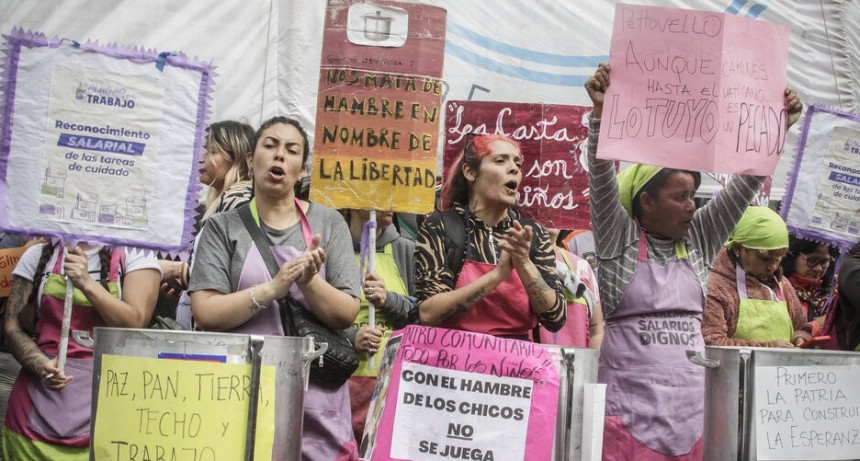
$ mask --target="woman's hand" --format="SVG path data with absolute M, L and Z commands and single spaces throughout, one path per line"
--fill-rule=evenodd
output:
M 771 347 L 786 348 L 794 348 L 795 344 L 787 340 L 781 339 L 777 340 L 771 341 L 768 343 Z
M 510 256 L 513 266 L 519 270 L 523 268 L 530 263 L 530 251 L 532 242 L 533 230 L 531 226 L 522 226 L 519 221 L 514 221 L 512 226 L 508 229 L 506 235 L 499 241 L 499 247 L 503 252 L 507 252 Z
M 89 274 L 89 268 L 86 254 L 80 246 L 76 246 L 69 250 L 65 257 L 63 267 L 65 275 L 72 281 L 74 286 L 79 289 L 83 289 L 86 284 L 94 281 Z
M 383 329 L 378 326 L 373 328 L 368 325 L 364 325 L 356 332 L 356 342 L 354 346 L 355 350 L 360 353 L 366 353 L 375 354 L 378 350 L 383 334 Z
M 385 304 L 387 297 L 387 290 L 384 282 L 376 273 L 372 273 L 365 276 L 364 286 L 365 298 L 373 305 L 378 308 Z
M 321 236 L 317 234 L 313 237 L 311 245 L 299 256 L 304 263 L 296 281 L 301 286 L 306 285 L 312 281 L 322 267 L 326 260 L 326 253 L 319 245 L 321 240 Z
M 278 273 L 269 283 L 271 289 L 275 299 L 279 299 L 284 298 L 288 294 L 291 287 L 304 273 L 308 264 L 303 254 L 284 263 L 281 267 Z
M 163 260 L 158 261 L 162 273 L 162 277 L 160 287 L 160 291 L 165 295 L 171 297 L 178 297 L 181 291 L 186 288 L 184 280 L 187 267 L 185 263 L 181 261 Z
M 799 97 L 795 91 L 790 88 L 786 88 L 784 94 L 784 102 L 787 113 L 787 129 L 789 128 L 798 121 L 802 113 L 803 105 Z
M 64 388 L 67 383 L 71 381 L 74 377 L 65 375 L 57 366 L 58 359 L 56 357 L 45 361 L 42 365 L 41 369 L 38 374 L 46 387 L 52 390 L 58 391 Z
M 584 86 L 593 104 L 592 116 L 598 118 L 602 116 L 602 111 L 605 93 L 610 83 L 610 66 L 606 63 L 600 63 L 593 76 L 586 81 Z

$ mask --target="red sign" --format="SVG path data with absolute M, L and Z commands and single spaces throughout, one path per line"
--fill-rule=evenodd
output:
M 445 175 L 456 157 L 462 152 L 468 134 L 501 134 L 509 136 L 520 143 L 523 156 L 523 179 L 518 191 L 519 210 L 523 215 L 539 222 L 545 226 L 562 229 L 589 229 L 588 181 L 586 171 L 586 155 L 587 127 L 584 122 L 584 116 L 591 108 L 577 106 L 474 101 L 449 101 L 446 106 L 446 134 L 444 154 Z

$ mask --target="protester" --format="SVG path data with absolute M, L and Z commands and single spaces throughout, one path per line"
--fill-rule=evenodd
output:
M 261 255 L 266 249 L 257 248 L 242 221 L 239 208 L 211 216 L 202 232 L 189 289 L 194 317 L 202 330 L 283 336 L 284 332 L 278 300 L 289 295 L 331 329 L 340 330 L 351 327 L 359 309 L 358 269 L 350 244 L 349 230 L 342 216 L 336 211 L 318 204 L 296 199 L 296 187 L 306 168 L 309 152 L 307 133 L 297 121 L 283 117 L 276 117 L 265 122 L 257 131 L 255 148 L 248 157 L 248 164 L 254 184 L 254 197 L 247 206 L 269 243 L 280 270 L 273 279 Z M 350 423 L 349 391 L 346 384 L 334 389 L 323 388 L 311 382 L 305 394 L 302 452 L 303 459 L 312 461 L 357 460 L 357 449 Z
M 13 285 L 6 312 L 4 330 L 7 347 L 23 366 L 10 395 L 3 434 L 3 458 L 53 461 L 74 460 L 89 460 L 90 422 L 92 389 L 93 349 L 69 339 L 65 369 L 58 368 L 58 355 L 66 289 L 66 276 L 75 285 L 70 330 L 83 330 L 92 336 L 94 327 L 106 326 L 112 327 L 143 328 L 150 319 L 158 292 L 160 269 L 155 256 L 147 251 L 82 244 L 68 250 L 61 244 L 40 243 L 29 248 L 22 256 L 13 272 Z
M 567 248 L 572 253 L 586 260 L 591 266 L 595 274 L 598 275 L 597 261 L 594 236 L 592 231 L 574 231 L 564 238 L 563 243 L 563 247 Z
M 811 338 L 810 328 L 801 309 L 800 302 L 791 285 L 779 272 L 781 260 L 788 250 L 789 240 L 786 225 L 779 215 L 767 207 L 751 206 L 745 212 L 732 232 L 724 248 L 716 257 L 712 271 L 708 278 L 707 297 L 702 325 L 702 332 L 707 345 L 724 346 L 793 347 Z
M 839 314 L 836 318 L 835 330 L 838 334 L 843 349 L 860 352 L 860 240 L 850 250 L 839 270 L 838 281 L 838 290 Z
M 556 259 L 556 271 L 564 289 L 564 296 L 567 306 L 567 318 L 564 326 L 556 332 L 550 332 L 543 327 L 539 328 L 539 343 L 583 347 L 599 348 L 603 335 L 603 316 L 599 297 L 597 280 L 589 262 L 556 244 L 554 248 Z M 547 228 L 552 241 L 557 242 L 560 234 L 560 229 Z
M 789 246 L 787 254 L 782 259 L 783 274 L 793 287 L 801 303 L 804 315 L 807 321 L 811 322 L 813 336 L 818 336 L 820 331 L 824 324 L 824 317 L 826 313 L 827 301 L 830 297 L 835 287 L 834 273 L 835 269 L 835 261 L 839 254 L 838 249 L 821 243 L 800 238 L 792 235 L 789 239 Z
M 393 212 L 376 212 L 376 239 L 375 270 L 365 276 L 362 283 L 361 306 L 353 327 L 350 331 L 355 348 L 359 355 L 360 363 L 349 382 L 353 430 L 357 441 L 362 439 L 369 406 L 374 389 L 383 351 L 393 331 L 417 321 L 417 310 L 414 299 L 410 295 L 414 290 L 414 242 L 400 235 L 393 223 L 394 216 Z M 350 209 L 343 212 L 349 228 L 356 257 L 361 257 L 362 232 L 370 217 L 370 211 Z M 375 313 L 375 327 L 369 325 L 369 312 L 372 307 Z
M 467 141 L 465 148 L 450 170 L 442 195 L 442 208 L 447 211 L 433 213 L 422 225 L 416 245 L 416 294 L 421 322 L 425 324 L 527 340 L 538 321 L 550 331 L 557 331 L 565 322 L 565 304 L 561 286 L 556 275 L 552 244 L 546 230 L 537 223 L 523 224 L 515 210 L 517 189 L 522 179 L 522 157 L 518 143 L 502 135 L 482 135 Z
M 688 350 L 704 351 L 700 322 L 705 299 L 705 280 L 711 261 L 765 178 L 741 175 L 734 177 L 720 194 L 698 211 L 693 197 L 701 180 L 699 173 L 642 165 L 629 166 L 616 180 L 614 162 L 597 158 L 599 132 L 605 92 L 610 83 L 610 67 L 602 63 L 584 85 L 594 105 L 590 118 L 588 150 L 590 205 L 592 224 L 600 267 L 600 295 L 606 320 L 598 370 L 598 381 L 607 384 L 603 458 L 607 460 L 702 460 L 704 368 L 690 363 L 686 356 Z M 786 90 L 785 96 L 789 126 L 799 118 L 802 106 L 794 91 Z
M 5 345 L 5 336 L 0 328 L 0 427 L 2 427 L 5 419 L 9 395 L 21 368 L 20 364 L 8 350 Z M 0 231 L 0 250 L 6 250 L 15 248 L 19 248 L 25 245 L 31 245 L 23 237 L 5 234 Z M 8 298 L 4 296 L 0 300 L 0 319 L 5 319 L 5 315 L 6 303 Z M 2 437 L 0 437 L 0 461 L 4 460 L 2 448 Z M 8 274 L 15 267 L 7 267 Z M 31 240 L 32 244 L 39 243 L 35 240 Z
M 208 186 L 205 208 L 201 220 L 201 226 L 213 214 L 229 210 L 247 203 L 251 198 L 253 190 L 246 158 L 254 146 L 254 129 L 249 125 L 235 121 L 228 120 L 213 123 L 208 127 L 205 144 L 206 152 L 200 164 L 200 182 Z M 193 265 L 189 258 L 189 262 L 165 260 L 160 260 L 164 280 L 181 290 L 186 289 Z M 175 316 L 178 323 L 186 329 L 192 329 L 190 300 L 187 294 L 183 291 L 180 296 Z M 169 289 L 166 283 L 161 286 L 163 291 Z M 198 242 L 195 238 L 195 250 Z

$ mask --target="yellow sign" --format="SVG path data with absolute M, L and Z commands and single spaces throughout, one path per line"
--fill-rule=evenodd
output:
M 247 364 L 229 364 L 195 361 L 170 360 L 103 354 L 93 441 L 94 459 L 115 461 L 139 459 L 237 460 L 244 458 L 251 366 Z M 275 367 L 263 366 L 261 373 L 254 460 L 271 460 L 274 440 Z
M 15 248 L 0 250 L 0 297 L 7 297 L 11 291 L 13 281 L 12 272 L 21 256 L 27 248 L 25 247 L 18 247 L 20 248 Z

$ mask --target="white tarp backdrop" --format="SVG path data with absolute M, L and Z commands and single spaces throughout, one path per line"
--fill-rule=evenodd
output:
M 309 128 L 314 122 L 325 0 L 232 0 L 183 2 L 176 0 L 42 0 L 38 1 L 0 0 L 0 32 L 7 33 L 15 26 L 65 38 L 142 46 L 160 51 L 179 51 L 216 65 L 215 92 L 212 121 L 229 118 L 246 120 L 253 126 L 278 113 L 296 116 Z M 424 0 L 448 10 L 444 99 L 465 99 L 586 105 L 590 104 L 582 85 L 599 61 L 607 60 L 615 0 L 579 2 L 541 0 L 481 2 L 474 0 Z M 791 28 L 788 80 L 805 101 L 825 104 L 843 111 L 857 113 L 860 96 L 860 61 L 857 57 L 860 44 L 860 2 L 849 0 L 792 1 L 756 0 L 638 0 L 632 3 L 729 13 L 783 24 Z M 789 132 L 785 158 L 781 160 L 774 179 L 773 196 L 781 196 L 797 137 L 798 125 Z M 766 42 L 749 45 L 767 47 Z

